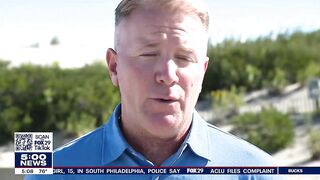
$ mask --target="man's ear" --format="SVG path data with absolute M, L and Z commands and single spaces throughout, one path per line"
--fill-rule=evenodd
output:
M 114 86 L 118 86 L 120 84 L 118 84 L 117 67 L 117 54 L 112 48 L 108 48 L 106 55 L 106 60 L 108 67 L 109 74 L 112 82 Z

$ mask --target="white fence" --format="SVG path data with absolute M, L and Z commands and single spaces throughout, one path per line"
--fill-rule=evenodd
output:
M 251 102 L 239 108 L 239 112 L 241 113 L 250 112 L 257 112 L 261 111 L 262 108 L 267 107 L 273 107 L 279 111 L 285 113 L 295 112 L 296 113 L 303 113 L 312 112 L 316 110 L 316 106 L 314 101 L 308 97 L 308 92 L 306 87 L 298 88 L 300 87 L 296 84 L 287 87 L 285 92 L 283 95 L 275 97 L 268 98 L 262 99 L 264 98 L 257 98 Z
M 316 111 L 316 105 L 314 101 L 308 97 L 308 91 L 306 87 L 301 87 L 300 84 L 294 84 L 285 88 L 283 94 L 278 96 L 269 96 L 267 90 L 262 90 L 253 92 L 245 96 L 245 100 L 247 103 L 241 106 L 238 110 L 240 114 L 248 112 L 258 112 L 265 108 L 272 107 L 283 113 L 308 113 Z M 208 121 L 213 121 L 222 120 L 226 118 L 228 111 L 224 111 L 217 109 L 213 111 L 211 105 L 211 100 L 209 104 L 208 102 L 203 103 L 202 101 L 202 106 L 206 106 L 208 108 L 199 108 L 198 111 L 203 118 Z

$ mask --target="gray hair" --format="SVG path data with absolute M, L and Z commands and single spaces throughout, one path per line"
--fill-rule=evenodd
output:
M 204 0 L 122 0 L 119 4 L 115 10 L 115 25 L 117 26 L 123 18 L 130 16 L 131 13 L 136 9 L 140 7 L 144 8 L 151 7 L 157 5 L 164 8 L 164 9 L 179 13 L 182 12 L 188 14 L 193 14 L 200 18 L 201 21 L 206 31 L 208 31 L 209 23 L 209 16 L 208 12 L 207 7 L 203 1 Z

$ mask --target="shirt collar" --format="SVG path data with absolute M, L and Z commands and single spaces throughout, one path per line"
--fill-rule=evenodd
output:
M 198 113 L 198 112 L 194 110 L 192 124 L 190 132 L 185 142 L 186 142 L 194 153 L 206 159 L 210 160 L 210 146 L 208 130 L 207 124 L 201 117 Z
M 121 104 L 117 105 L 110 118 L 109 117 L 109 122 L 104 126 L 103 131 L 103 137 L 102 158 L 102 164 L 106 164 L 110 163 L 118 158 L 129 146 L 122 133 L 120 129 L 119 120 L 120 115 L 121 117 Z
M 110 163 L 118 158 L 126 149 L 130 147 L 123 135 L 120 128 L 119 122 L 119 118 L 121 115 L 121 104 L 117 105 L 110 118 L 108 123 L 104 126 L 103 131 L 103 136 L 102 159 L 102 164 L 106 164 Z M 189 134 L 187 138 L 183 144 L 187 143 L 195 154 L 204 158 L 210 160 L 209 137 L 208 138 L 207 126 L 206 122 L 201 118 L 197 111 L 194 111 L 193 116 L 192 125 Z

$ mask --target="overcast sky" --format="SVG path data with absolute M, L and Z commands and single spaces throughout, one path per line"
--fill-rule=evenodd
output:
M 114 9 L 120 0 L 0 0 L 0 59 L 3 49 L 26 47 L 36 43 L 43 47 L 49 46 L 50 41 L 55 35 L 59 39 L 61 46 L 77 48 L 85 47 L 99 51 L 105 51 L 107 47 L 112 47 L 113 41 Z M 242 40 L 251 39 L 261 36 L 265 36 L 271 33 L 275 34 L 287 31 L 291 32 L 296 30 L 307 31 L 312 31 L 320 28 L 320 0 L 211 0 L 207 0 L 210 12 L 210 35 L 211 39 L 214 44 L 221 42 L 227 38 L 233 38 Z

